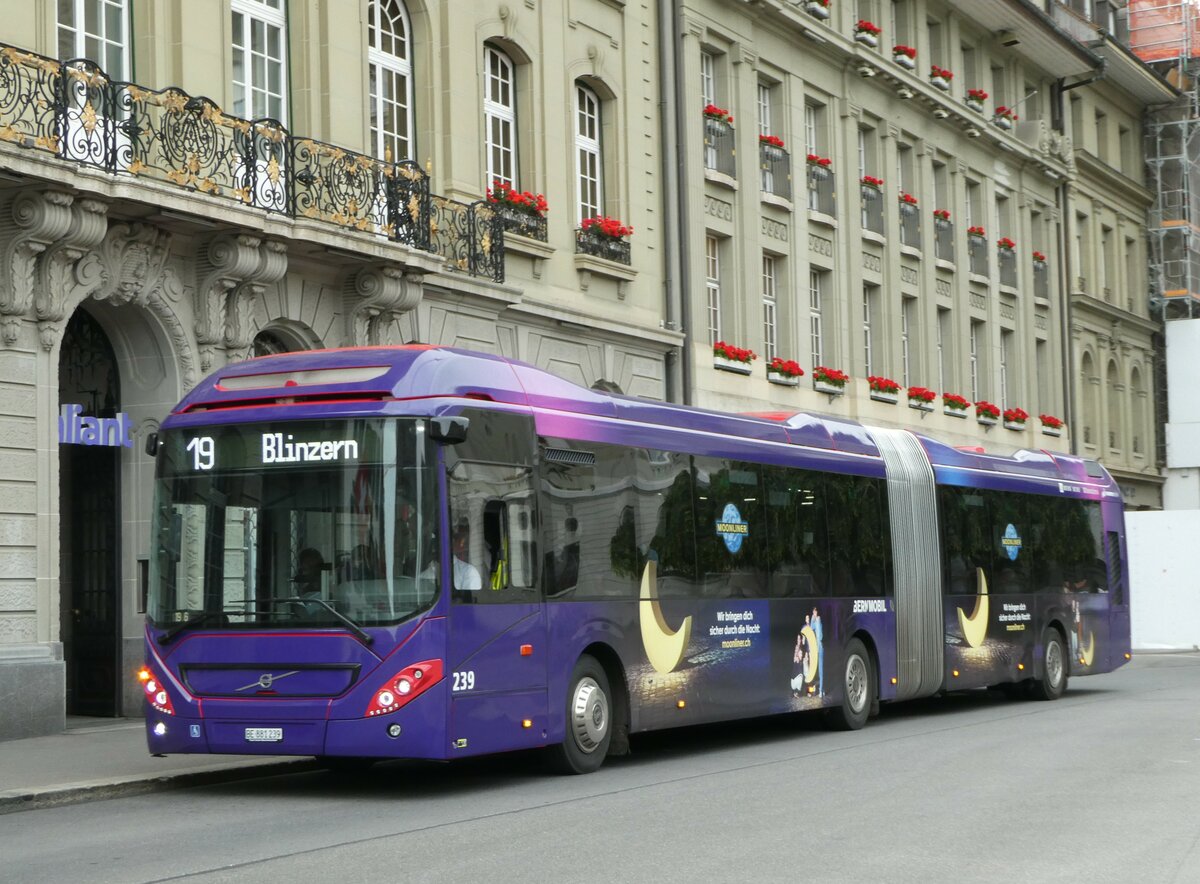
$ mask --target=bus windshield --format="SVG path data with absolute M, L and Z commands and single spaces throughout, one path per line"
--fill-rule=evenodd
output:
M 357 627 L 395 623 L 430 606 L 437 596 L 437 512 L 434 450 L 419 419 L 368 419 L 228 425 L 165 431 L 158 459 L 148 609 L 149 621 L 171 634 L 187 627 Z

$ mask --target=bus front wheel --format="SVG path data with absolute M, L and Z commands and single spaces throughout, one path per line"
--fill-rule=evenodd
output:
M 553 748 L 555 765 L 562 773 L 581 774 L 594 772 L 602 765 L 610 746 L 613 729 L 613 709 L 609 681 L 603 668 L 595 658 L 584 654 L 576 664 L 570 680 L 566 699 L 565 716 L 566 734 L 563 742 Z
M 870 656 L 862 642 L 855 637 L 847 643 L 842 683 L 842 696 L 840 705 L 829 709 L 829 722 L 836 730 L 856 730 L 862 728 L 868 720 L 876 693 L 874 667 Z
M 1042 675 L 1034 680 L 1031 686 L 1031 696 L 1036 699 L 1045 700 L 1055 700 L 1062 696 L 1066 689 L 1068 679 L 1067 658 L 1061 633 L 1053 627 L 1047 627 L 1043 633 L 1042 644 L 1043 648 L 1042 667 Z

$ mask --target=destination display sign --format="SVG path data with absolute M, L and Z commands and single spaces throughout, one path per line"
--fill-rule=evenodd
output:
M 307 465 L 354 466 L 379 463 L 388 422 L 371 419 L 314 424 L 274 425 L 240 425 L 176 431 L 170 435 L 170 471 L 177 473 L 205 473 L 211 471 L 233 471 L 296 467 Z

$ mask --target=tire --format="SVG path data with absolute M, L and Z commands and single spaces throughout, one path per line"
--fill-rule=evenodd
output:
M 842 696 L 840 705 L 829 710 L 827 719 L 832 728 L 840 730 L 857 730 L 862 728 L 868 720 L 876 696 L 875 673 L 873 662 L 863 643 L 855 637 L 846 646 L 841 692 Z
M 1033 680 L 1029 694 L 1035 699 L 1050 701 L 1058 699 L 1066 691 L 1068 680 L 1068 667 L 1066 651 L 1061 633 L 1053 627 L 1047 627 L 1043 634 L 1042 641 L 1043 651 L 1041 676 Z
M 586 774 L 598 770 L 603 763 L 610 747 L 614 726 L 612 695 L 608 679 L 603 668 L 595 658 L 585 654 L 577 661 L 570 679 L 564 707 L 565 725 L 565 740 L 551 749 L 553 766 L 563 774 Z

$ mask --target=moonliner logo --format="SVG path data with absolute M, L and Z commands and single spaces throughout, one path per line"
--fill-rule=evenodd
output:
M 358 444 L 356 440 L 321 441 L 315 442 L 293 441 L 293 436 L 289 433 L 285 439 L 283 433 L 268 433 L 262 435 L 262 464 L 314 462 L 358 459 Z

